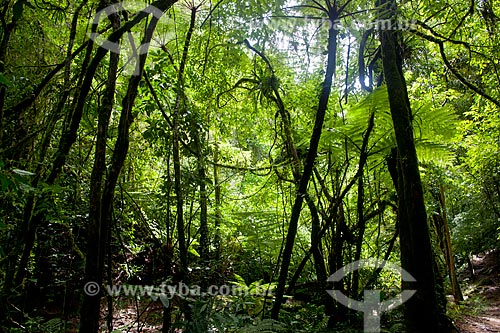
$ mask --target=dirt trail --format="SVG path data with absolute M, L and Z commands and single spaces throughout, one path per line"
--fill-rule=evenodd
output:
M 498 268 L 497 253 L 493 252 L 488 254 L 475 256 L 472 262 L 474 269 L 477 283 L 476 292 L 480 293 L 484 298 L 486 302 L 486 308 L 477 315 L 473 316 L 468 315 L 461 318 L 456 324 L 457 327 L 461 333 L 484 333 L 496 332 L 500 333 L 500 286 L 498 276 Z

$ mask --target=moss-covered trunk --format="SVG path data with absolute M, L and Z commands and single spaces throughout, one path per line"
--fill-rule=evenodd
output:
M 387 84 L 391 114 L 394 127 L 398 151 L 398 163 L 400 175 L 399 182 L 399 204 L 398 211 L 400 227 L 401 261 L 403 268 L 415 277 L 416 283 L 403 282 L 403 289 L 415 289 L 416 293 L 405 305 L 405 319 L 408 333 L 441 332 L 439 322 L 440 316 L 437 303 L 436 284 L 433 266 L 433 257 L 418 163 L 411 121 L 411 110 L 402 69 L 402 59 L 398 31 L 389 29 L 380 31 L 380 37 L 384 75 Z M 396 5 L 394 0 L 383 0 L 378 3 L 379 19 L 391 19 L 395 27 Z

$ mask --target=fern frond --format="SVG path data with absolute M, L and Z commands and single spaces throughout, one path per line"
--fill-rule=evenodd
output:
M 454 157 L 454 153 L 450 149 L 448 145 L 428 140 L 416 140 L 416 144 L 417 154 L 419 161 L 425 163 L 431 163 L 438 165 L 448 165 L 452 163 Z
M 55 318 L 48 321 L 41 325 L 42 326 L 42 330 L 43 332 L 52 333 L 61 332 L 64 330 L 65 326 L 65 321 L 59 318 Z
M 272 319 L 264 319 L 254 324 L 248 325 L 239 330 L 238 329 L 238 333 L 268 333 L 285 332 L 288 330 L 284 324 Z

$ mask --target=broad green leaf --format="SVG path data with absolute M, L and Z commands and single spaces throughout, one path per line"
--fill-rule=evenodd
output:
M 10 81 L 1 73 L 0 74 L 0 85 L 4 85 L 5 86 L 10 87 L 11 85 Z
M 197 257 L 200 257 L 200 255 L 193 246 L 189 246 L 188 251 L 190 253 Z
M 244 279 L 239 275 L 235 273 L 234 272 L 234 277 L 236 280 L 237 281 L 240 283 L 242 283 L 246 285 L 246 283 Z
M 33 176 L 36 174 L 25 170 L 18 169 L 14 169 L 13 172 L 19 175 L 24 176 Z
M 4 175 L 0 175 L 0 179 L 2 190 L 2 192 L 6 192 L 10 185 L 15 185 L 9 178 Z

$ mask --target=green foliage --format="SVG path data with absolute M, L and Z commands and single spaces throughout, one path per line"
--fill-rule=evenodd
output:
M 236 331 L 239 333 L 258 333 L 256 332 L 265 333 L 269 333 L 288 332 L 287 328 L 284 324 L 274 320 L 268 319 L 263 319 L 265 320 L 260 320 L 245 327 Z
M 452 320 L 457 320 L 466 316 L 475 316 L 479 315 L 484 312 L 487 306 L 487 302 L 482 295 L 475 290 L 468 288 L 464 293 L 465 301 L 459 304 L 454 302 L 450 302 L 447 309 L 447 313 Z
M 265 283 L 261 280 L 253 282 L 247 285 L 241 276 L 235 274 L 236 281 L 229 282 L 238 288 L 234 288 L 236 295 L 234 303 L 251 316 L 256 317 L 260 315 L 265 309 L 266 305 L 269 305 L 270 300 L 272 300 L 272 295 L 277 283 Z
M 285 307 L 282 316 L 282 320 L 289 329 L 289 331 L 305 333 L 313 331 L 316 332 L 326 332 L 328 318 L 325 314 L 325 307 L 312 304 L 301 304 L 301 305 L 289 307 L 290 308 Z
M 11 84 L 9 80 L 1 73 L 0 74 L 0 86 L 2 85 L 7 87 L 11 86 Z
M 193 311 L 192 323 L 182 322 L 181 307 L 173 303 L 179 326 L 201 332 L 208 328 L 231 332 L 324 332 L 328 319 L 322 304 L 304 304 L 282 310 L 282 322 L 258 319 L 269 310 L 271 296 L 267 300 L 258 292 L 275 286 L 296 187 L 282 120 L 272 93 L 277 90 L 290 117 L 292 139 L 302 171 L 315 118 L 324 70 L 327 24 L 322 1 L 297 2 L 252 0 L 211 2 L 202 0 L 185 66 L 183 86 L 177 82 L 190 13 L 190 3 L 180 2 L 165 14 L 167 23 L 158 28 L 159 38 L 148 56 L 145 76 L 138 89 L 125 164 L 115 189 L 110 242 L 110 279 L 121 282 L 131 280 L 158 282 L 177 279 L 180 271 L 175 180 L 180 182 L 188 253 L 188 276 L 192 283 L 230 283 L 250 291 L 250 295 L 186 300 Z M 72 1 L 62 4 L 46 1 L 33 5 L 25 0 L 3 2 L 2 23 L 16 22 L 4 58 L 0 60 L 1 119 L 0 152 L 0 277 L 16 272 L 24 249 L 23 236 L 30 216 L 43 215 L 41 225 L 35 226 L 33 249 L 28 249 L 27 280 L 19 289 L 39 284 L 38 273 L 47 273 L 52 279 L 43 286 L 56 304 L 54 286 L 80 292 L 82 250 L 96 240 L 86 238 L 90 223 L 89 204 L 98 117 L 105 100 L 104 91 L 110 59 L 107 55 L 98 66 L 80 125 L 71 121 L 81 82 L 96 51 L 80 53 L 68 62 L 66 57 L 88 40 L 89 17 L 95 12 L 97 2 L 90 2 L 77 11 L 82 2 Z M 411 1 L 400 5 L 400 16 L 418 20 L 433 28 L 417 27 L 419 34 L 403 31 L 401 42 L 419 160 L 428 191 L 437 184 L 433 173 L 437 171 L 444 187 L 455 253 L 477 252 L 498 246 L 500 198 L 500 118 L 497 105 L 468 90 L 443 62 L 438 45 L 423 35 L 443 40 L 449 63 L 469 82 L 494 99 L 500 96 L 498 85 L 499 34 L 495 32 L 494 19 L 480 8 L 467 15 L 469 3 L 424 1 L 415 6 Z M 336 241 L 344 241 L 339 260 L 344 264 L 352 260 L 360 232 L 356 185 L 337 203 L 339 197 L 358 169 L 360 150 L 370 115 L 375 114 L 375 126 L 368 142 L 368 161 L 362 176 L 364 184 L 363 214 L 369 216 L 362 242 L 361 257 L 383 257 L 395 232 L 397 199 L 385 159 L 396 145 L 385 84 L 368 93 L 360 90 L 358 60 L 360 42 L 368 21 L 373 20 L 372 2 L 348 1 L 341 23 L 350 28 L 339 31 L 336 72 L 313 178 L 307 190 L 318 211 L 320 226 L 332 222 L 321 242 L 327 275 L 333 273 Z M 135 26 L 124 39 L 104 162 L 107 167 L 111 166 L 119 125 L 119 115 L 130 78 L 128 58 L 133 48 L 129 38 L 143 36 L 144 24 Z M 311 246 L 311 212 L 304 204 L 289 274 L 293 273 Z M 70 127 L 78 125 L 77 137 L 54 184 L 46 183 L 64 134 Z M 381 71 L 376 33 L 369 36 L 362 59 L 376 82 Z M 61 321 L 29 316 L 35 310 L 26 308 L 27 316 L 19 320 L 31 331 L 56 332 Z M 180 113 L 180 180 L 174 177 L 172 118 L 177 106 Z M 208 231 L 208 260 L 201 259 L 202 185 L 205 189 Z M 388 295 L 400 280 L 384 271 L 375 284 Z M 316 268 L 310 259 L 298 281 L 317 283 Z M 396 315 L 384 322 L 385 331 L 401 332 L 400 318 Z M 266 56 L 274 70 L 241 42 L 245 39 Z M 103 40 L 113 32 L 104 16 L 99 26 Z M 354 332 L 358 328 L 339 325 L 335 331 Z M 397 261 L 399 248 L 397 240 L 390 258 Z M 22 110 L 12 107 L 30 99 L 32 103 Z M 361 286 L 372 276 L 366 272 L 360 272 Z M 51 77 L 47 76 L 59 64 L 66 64 Z M 338 231 L 340 212 L 346 224 Z M 77 23 L 73 36 L 69 37 L 72 22 Z M 33 207 L 26 206 L 31 196 L 36 200 Z M 437 210 L 429 199 L 429 213 Z M 341 203 L 336 216 L 331 208 Z
M 37 317 L 33 318 L 27 317 L 24 323 L 25 328 L 20 329 L 13 328 L 8 331 L 10 333 L 55 333 L 62 333 L 66 331 L 67 322 L 59 318 L 55 318 L 47 321 L 42 317 Z

